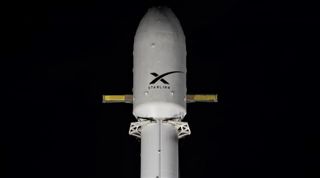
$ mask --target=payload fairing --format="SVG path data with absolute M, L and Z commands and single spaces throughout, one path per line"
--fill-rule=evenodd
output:
M 182 121 L 186 114 L 186 102 L 217 102 L 217 95 L 186 95 L 186 80 L 186 48 L 185 37 L 179 21 L 170 8 L 162 7 L 156 8 L 150 8 L 139 24 L 134 40 L 134 49 L 133 53 L 134 59 L 133 66 L 133 95 L 103 95 L 103 103 L 111 103 L 120 102 L 133 103 L 133 114 L 138 121 L 130 124 L 129 134 L 141 138 L 141 178 L 179 178 L 178 139 L 190 134 L 190 129 L 188 123 Z

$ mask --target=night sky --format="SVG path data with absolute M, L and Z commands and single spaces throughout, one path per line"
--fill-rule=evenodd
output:
M 132 114 L 132 104 L 101 104 L 101 94 L 130 94 L 132 90 L 133 39 L 140 20 L 152 5 L 165 5 L 171 8 L 180 21 L 186 36 L 188 69 L 187 84 L 189 94 L 214 93 L 219 94 L 219 103 L 210 104 L 196 103 L 188 105 L 188 113 L 184 120 L 190 124 L 192 135 L 180 140 L 179 146 L 180 172 L 181 178 L 257 178 L 320 177 L 319 171 L 320 147 L 316 144 L 320 141 L 318 125 L 312 119 L 305 124 L 306 118 L 318 119 L 301 112 L 302 108 L 306 103 L 297 101 L 307 95 L 304 89 L 308 88 L 305 75 L 314 76 L 313 70 L 307 70 L 306 59 L 317 59 L 311 51 L 318 50 L 316 36 L 318 32 L 319 16 L 317 6 L 313 3 L 290 1 L 256 1 L 216 0 L 211 2 L 199 1 L 115 1 L 47 0 L 1 2 L 1 56 L 2 89 L 1 96 L 2 109 L 0 121 L 0 178 L 104 178 L 108 177 L 127 178 L 138 178 L 140 174 L 140 144 L 138 139 L 128 135 L 129 125 L 136 120 Z

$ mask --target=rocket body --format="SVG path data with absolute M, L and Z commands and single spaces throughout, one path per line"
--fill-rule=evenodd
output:
M 186 46 L 185 37 L 179 21 L 170 8 L 163 7 L 150 8 L 140 22 L 134 39 L 133 60 L 133 95 L 103 95 L 103 103 L 133 103 L 133 114 L 138 121 L 130 123 L 129 135 L 135 136 L 141 139 L 141 178 L 179 178 L 178 138 L 179 139 L 191 134 L 188 123 L 182 121 L 186 114 L 186 102 L 217 102 L 217 95 L 187 95 L 186 82 Z
M 178 134 L 177 129 L 174 124 L 170 123 L 170 119 L 180 121 L 186 114 L 186 47 L 184 34 L 180 24 L 177 18 L 170 9 L 161 7 L 162 8 L 150 8 L 141 21 L 135 35 L 133 57 L 134 55 L 133 70 L 133 114 L 139 121 L 148 120 L 148 124 L 141 125 L 141 178 L 179 178 L 178 146 Z
M 147 125 L 142 128 L 141 139 L 141 178 L 179 178 L 179 168 L 178 145 L 178 139 L 176 129 L 172 125 L 159 121 L 156 123 L 152 123 Z
M 133 67 L 133 113 L 136 118 L 151 118 L 155 119 L 178 118 L 183 118 L 186 114 L 186 47 L 184 34 L 178 19 L 170 9 L 161 7 L 162 8 L 150 8 L 141 21 L 136 32 L 134 43 L 134 49 L 133 54 L 134 58 Z

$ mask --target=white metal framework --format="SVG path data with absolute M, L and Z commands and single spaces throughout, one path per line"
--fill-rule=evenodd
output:
M 170 124 L 176 128 L 177 134 L 179 139 L 191 134 L 191 131 L 189 126 L 187 122 L 181 122 L 181 121 L 177 119 L 178 120 L 174 120 L 162 121 L 162 123 L 166 123 Z M 129 135 L 136 136 L 134 137 L 141 138 L 141 131 L 142 127 L 150 123 L 157 122 L 155 121 L 145 120 L 141 120 L 137 122 L 131 122 L 129 130 Z
M 171 124 L 176 128 L 178 136 L 179 139 L 191 134 L 191 131 L 189 126 L 187 122 L 175 121 L 170 120 L 167 122 Z
M 131 122 L 130 125 L 129 131 L 129 135 L 135 136 L 136 137 L 141 138 L 141 130 L 142 126 L 146 125 L 152 122 L 148 120 L 145 121 Z

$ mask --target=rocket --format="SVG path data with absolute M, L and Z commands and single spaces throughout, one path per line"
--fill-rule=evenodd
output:
M 137 121 L 130 123 L 129 134 L 137 137 L 141 139 L 141 178 L 179 178 L 178 139 L 179 139 L 191 134 L 188 123 L 182 121 L 187 112 L 186 107 L 186 103 L 197 102 L 217 102 L 217 95 L 212 94 L 198 95 L 187 95 L 186 74 L 187 74 L 186 63 L 186 57 L 187 53 L 185 36 L 179 21 L 171 9 L 164 7 L 154 7 L 149 9 L 141 21 L 139 25 L 134 38 L 133 65 L 133 95 L 128 94 L 124 95 L 103 95 L 103 103 L 133 103 L 133 114 Z

